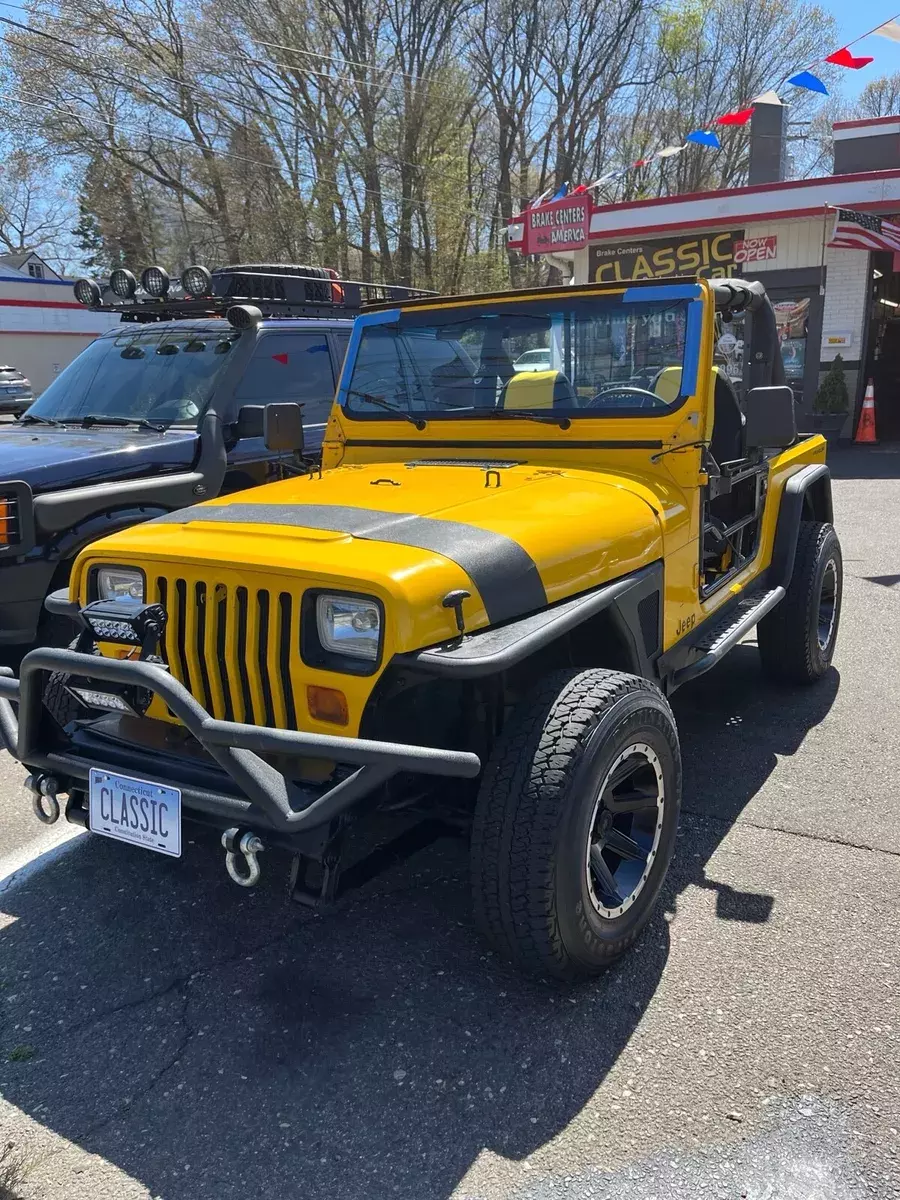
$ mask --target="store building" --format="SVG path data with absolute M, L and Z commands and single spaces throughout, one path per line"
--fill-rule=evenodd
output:
M 834 124 L 834 175 L 804 180 L 783 181 L 782 111 L 767 105 L 751 129 L 751 184 L 741 188 L 598 206 L 583 194 L 525 212 L 509 223 L 509 244 L 523 253 L 544 255 L 574 282 L 619 281 L 699 275 L 760 279 L 765 285 L 778 314 L 787 375 L 799 399 L 801 418 L 812 428 L 815 392 L 837 353 L 842 356 L 852 404 L 841 434 L 849 438 L 868 377 L 875 380 L 879 438 L 900 441 L 900 253 L 828 247 L 838 208 L 850 209 L 900 222 L 900 116 Z M 736 375 L 740 376 L 741 330 L 737 324 L 720 339 L 720 348 Z
M 118 323 L 119 318 L 112 314 L 91 312 L 74 299 L 71 280 L 61 279 L 38 255 L 0 256 L 0 364 L 16 367 L 30 379 L 35 395 L 40 394 L 64 368 L 97 336 Z

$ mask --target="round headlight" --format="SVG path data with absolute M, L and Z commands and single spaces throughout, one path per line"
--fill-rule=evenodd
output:
M 185 292 L 193 296 L 206 296 L 210 294 L 212 289 L 212 278 L 208 269 L 200 265 L 194 265 L 186 268 L 182 274 L 181 281 Z
M 109 286 L 115 295 L 123 299 L 131 299 L 136 292 L 137 282 L 134 275 L 126 269 L 120 268 L 113 271 L 110 277 Z
M 141 286 L 148 294 L 155 298 L 163 298 L 168 294 L 170 283 L 170 278 L 167 272 L 161 267 L 154 265 L 146 268 L 141 274 Z
M 74 286 L 74 294 L 77 301 L 81 304 L 89 307 L 100 303 L 101 297 L 101 291 L 99 286 L 95 281 L 85 278 L 78 279 Z
M 141 571 L 133 568 L 100 566 L 96 572 L 96 599 L 104 601 L 120 601 L 128 603 L 144 604 L 144 577 Z

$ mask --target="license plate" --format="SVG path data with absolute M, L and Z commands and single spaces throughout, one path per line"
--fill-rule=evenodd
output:
M 174 857 L 181 856 L 181 790 L 148 781 L 91 769 L 89 785 L 90 828 L 93 832 Z

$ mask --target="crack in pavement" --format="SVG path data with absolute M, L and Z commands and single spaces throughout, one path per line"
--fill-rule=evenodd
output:
M 734 827 L 749 828 L 771 832 L 777 832 L 785 835 L 858 850 L 900 858 L 900 851 L 851 841 L 835 835 L 819 834 L 812 832 L 765 824 L 746 819 L 733 820 L 710 813 L 682 806 L 681 813 L 695 818 L 701 821 L 705 820 Z

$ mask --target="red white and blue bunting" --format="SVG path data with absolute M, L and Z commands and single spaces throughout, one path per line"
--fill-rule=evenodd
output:
M 750 123 L 756 104 L 781 105 L 783 101 L 776 90 L 770 89 L 731 111 L 719 115 L 705 128 L 696 129 L 686 134 L 682 142 L 657 149 L 634 162 L 624 164 L 607 171 L 591 183 L 583 183 L 571 190 L 569 182 L 561 183 L 557 188 L 549 188 L 529 203 L 528 209 L 537 208 L 544 204 L 556 202 L 569 195 L 593 194 L 595 190 L 624 176 L 630 172 L 679 155 L 693 145 L 715 150 L 721 149 L 721 142 L 715 128 L 743 127 Z M 874 34 L 900 43 L 900 13 L 891 18 L 818 61 L 853 71 L 863 69 L 874 61 L 873 56 L 856 56 L 851 51 L 852 46 Z M 829 94 L 826 84 L 811 68 L 817 67 L 818 63 L 811 63 L 786 78 L 785 85 L 825 96 Z

